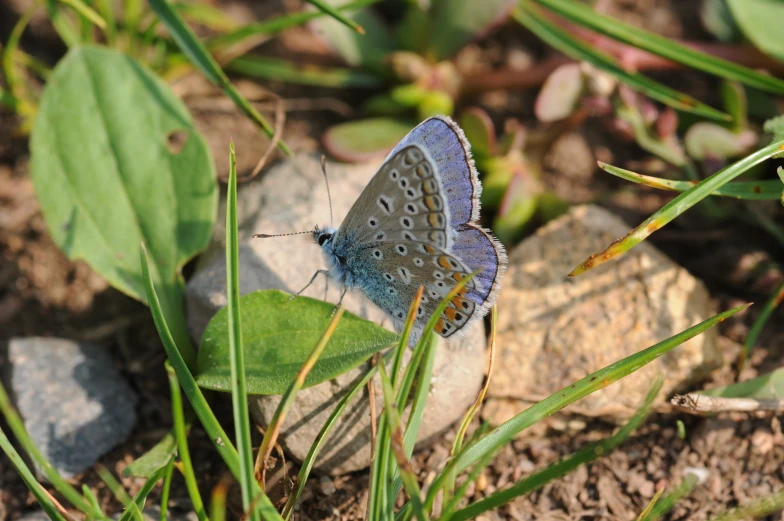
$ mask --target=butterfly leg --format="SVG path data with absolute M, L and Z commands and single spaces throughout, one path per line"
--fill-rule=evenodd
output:
M 295 294 L 290 297 L 289 301 L 290 301 L 299 296 L 314 282 L 318 275 L 323 273 L 328 278 L 328 270 L 317 270 L 314 274 L 306 286 L 304 287 Z
M 332 315 L 334 315 L 339 307 L 340 307 L 345 296 L 348 290 L 347 288 L 344 288 L 342 292 L 339 300 L 335 307 L 334 307 L 332 311 Z

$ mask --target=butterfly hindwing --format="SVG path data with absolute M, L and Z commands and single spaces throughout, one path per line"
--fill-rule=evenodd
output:
M 458 258 L 426 242 L 388 240 L 364 246 L 371 261 L 364 266 L 365 283 L 367 296 L 390 316 L 398 327 L 402 325 L 415 294 L 420 286 L 424 286 L 423 298 L 418 313 L 416 326 L 421 329 L 444 297 L 462 280 L 471 273 L 470 269 Z M 436 325 L 435 331 L 445 337 L 450 336 L 469 324 L 483 301 L 477 297 L 478 286 L 475 278 L 470 280 L 457 296 L 452 299 Z

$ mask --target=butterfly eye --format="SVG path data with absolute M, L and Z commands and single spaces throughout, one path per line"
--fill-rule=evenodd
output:
M 323 234 L 318 237 L 318 243 L 321 247 L 331 236 L 331 234 Z

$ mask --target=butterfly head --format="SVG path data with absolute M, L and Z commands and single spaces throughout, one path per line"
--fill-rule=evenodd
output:
M 315 242 L 324 249 L 332 249 L 332 240 L 336 231 L 336 229 L 332 227 L 327 227 L 322 229 L 318 227 L 316 227 L 313 232 L 313 237 Z

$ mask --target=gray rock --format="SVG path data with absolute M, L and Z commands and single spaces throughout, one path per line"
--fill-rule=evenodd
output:
M 65 477 L 71 477 L 88 469 L 103 455 L 126 439 L 136 423 L 136 410 L 137 396 L 115 368 L 110 353 L 103 348 L 62 339 L 34 337 L 11 339 L 8 348 L 9 368 L 7 377 L 9 389 L 16 406 L 33 441 L 47 460 Z
M 629 231 L 630 227 L 611 213 L 596 206 L 580 206 L 540 229 L 511 252 L 506 284 L 498 300 L 497 362 L 488 394 L 492 399 L 483 412 L 484 416 L 497 423 L 594 371 L 661 341 L 713 315 L 708 293 L 703 284 L 646 241 L 621 257 L 573 279 L 568 279 L 567 274 L 591 254 L 598 252 Z M 659 371 L 666 377 L 662 395 L 693 383 L 721 364 L 721 353 L 717 346 L 717 331 L 712 329 L 686 342 L 630 376 L 582 399 L 566 410 L 582 414 L 620 419 L 629 416 L 642 401 Z
M 238 220 L 240 224 L 240 290 L 242 294 L 262 289 L 278 289 L 294 293 L 304 287 L 316 271 L 324 267 L 320 249 L 308 235 L 251 240 L 252 234 L 261 232 L 271 234 L 304 231 L 329 224 L 329 205 L 318 156 L 303 156 L 275 165 L 261 179 L 242 186 L 238 196 Z M 485 365 L 485 338 L 483 325 L 477 324 L 466 336 L 446 341 L 440 338 L 427 409 L 420 434 L 420 440 L 432 439 L 460 419 L 475 398 L 482 383 Z M 366 365 L 334 379 L 299 392 L 294 408 L 288 413 L 280 441 L 295 459 L 302 460 L 334 405 L 348 389 L 367 369 Z M 189 327 L 193 336 L 198 339 L 212 316 L 225 304 L 225 254 L 223 250 L 223 222 L 216 224 L 216 239 L 186 287 L 186 301 Z M 315 468 L 337 474 L 368 467 L 370 425 L 367 393 L 348 409 L 323 450 Z M 329 163 L 327 167 L 334 208 L 335 226 L 339 224 L 379 165 L 347 165 Z M 350 292 L 343 301 L 348 310 L 391 329 L 391 321 L 360 292 Z M 251 398 L 251 412 L 262 425 L 271 418 L 279 399 L 276 395 Z M 325 292 L 325 281 L 322 277 L 303 294 L 323 300 Z M 340 289 L 332 283 L 326 300 L 337 303 Z M 376 401 L 379 412 L 383 402 L 379 393 Z

